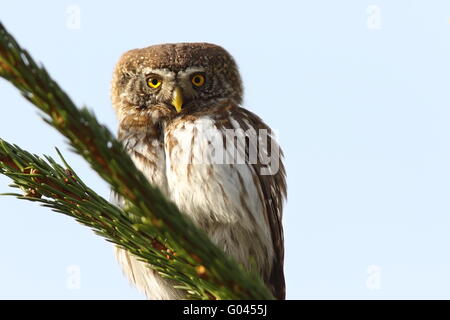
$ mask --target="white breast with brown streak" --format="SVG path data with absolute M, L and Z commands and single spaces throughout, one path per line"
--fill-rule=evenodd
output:
M 224 155 L 231 150 L 224 150 L 224 131 L 218 128 L 210 117 L 202 117 L 191 121 L 172 122 L 165 131 L 166 176 L 170 198 L 177 204 L 181 211 L 190 216 L 196 224 L 206 231 L 212 241 L 240 262 L 248 269 L 254 270 L 265 277 L 270 273 L 274 256 L 273 245 L 260 186 L 255 178 L 254 168 L 249 164 L 222 163 L 217 155 L 218 151 Z M 236 145 L 238 152 L 244 152 L 245 147 Z

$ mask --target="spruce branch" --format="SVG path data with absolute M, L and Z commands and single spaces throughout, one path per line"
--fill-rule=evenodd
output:
M 0 138 L 0 173 L 10 178 L 13 182 L 12 187 L 21 189 L 23 193 L 10 193 L 2 195 L 16 196 L 16 198 L 37 202 L 55 211 L 71 216 L 81 223 L 93 229 L 99 235 L 131 252 L 145 261 L 151 261 L 153 268 L 165 276 L 175 276 L 186 289 L 192 298 L 203 298 L 207 296 L 203 289 L 208 287 L 207 282 L 197 286 L 191 279 L 199 275 L 193 273 L 192 267 L 162 243 L 152 237 L 155 233 L 154 226 L 145 218 L 137 219 L 135 215 L 128 213 L 126 209 L 122 209 L 112 204 L 87 187 L 75 172 L 66 162 L 58 151 L 64 166 L 60 165 L 50 157 L 41 158 L 5 141 Z M 141 236 L 135 237 L 136 231 Z
M 130 251 L 150 264 L 164 275 L 176 281 L 195 298 L 236 299 L 273 299 L 272 295 L 259 277 L 246 271 L 209 240 L 205 233 L 197 228 L 172 202 L 168 201 L 158 189 L 152 186 L 135 166 L 121 144 L 105 126 L 100 124 L 94 115 L 86 108 L 78 109 L 68 96 L 49 75 L 43 66 L 38 66 L 31 56 L 21 48 L 0 22 L 0 75 L 14 85 L 25 98 L 41 110 L 43 119 L 67 138 L 72 150 L 81 155 L 102 178 L 111 186 L 113 190 L 127 201 L 127 207 L 122 209 L 110 204 L 86 186 L 68 165 L 64 168 L 48 157 L 44 160 L 2 140 L 0 155 L 0 172 L 11 178 L 16 186 L 26 190 L 26 195 L 13 194 L 23 199 L 38 201 L 56 211 L 74 217 L 80 222 L 94 229 L 98 234 Z

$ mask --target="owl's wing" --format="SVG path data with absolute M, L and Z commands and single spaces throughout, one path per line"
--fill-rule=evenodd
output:
M 283 267 L 284 263 L 284 240 L 282 223 L 283 203 L 287 195 L 286 174 L 284 165 L 282 160 L 283 156 L 283 152 L 276 141 L 271 129 L 257 116 L 246 109 L 240 108 L 235 108 L 231 113 L 230 117 L 236 121 L 233 127 L 243 128 L 244 131 L 254 128 L 258 133 L 258 141 L 260 142 L 258 150 L 261 155 L 270 155 L 275 164 L 264 160 L 263 164 L 260 160 L 252 164 L 254 174 L 257 178 L 257 182 L 265 200 L 265 213 L 269 224 L 276 257 L 272 270 L 269 281 L 275 295 L 279 299 L 285 299 L 285 283 Z M 268 135 L 264 138 L 264 132 Z
M 285 287 L 283 267 L 284 255 L 283 231 L 281 222 L 283 201 L 286 194 L 285 172 L 278 145 L 272 137 L 272 132 L 257 116 L 242 108 L 232 105 L 217 112 L 202 114 L 181 117 L 169 125 L 165 131 L 167 181 L 171 198 L 177 205 L 207 231 L 213 239 L 242 262 L 250 255 L 259 256 L 259 270 L 277 298 L 285 299 Z M 234 138 L 229 140 L 234 146 L 234 159 L 227 143 L 227 136 L 239 130 L 256 132 L 256 140 L 251 137 L 247 139 Z M 277 153 L 274 165 L 260 159 L 259 152 L 269 155 Z M 216 229 L 228 225 L 230 229 L 210 230 L 212 223 Z M 227 148 L 222 154 L 218 143 Z M 265 131 L 266 136 L 260 136 L 260 131 Z M 256 161 L 252 156 L 257 149 Z M 248 231 L 248 237 L 241 234 Z

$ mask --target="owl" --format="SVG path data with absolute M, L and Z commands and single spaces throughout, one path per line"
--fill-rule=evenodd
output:
M 206 232 L 210 239 L 247 269 L 260 275 L 277 299 L 285 299 L 284 260 L 284 245 L 282 221 L 283 203 L 286 197 L 285 170 L 282 161 L 282 153 L 270 129 L 258 116 L 242 107 L 243 87 L 237 65 L 231 55 L 220 46 L 206 43 L 177 43 L 156 45 L 141 49 L 131 50 L 122 55 L 114 70 L 112 85 L 112 103 L 118 118 L 118 137 L 136 165 L 152 185 L 154 185 L 200 228 Z M 116 247 L 116 256 L 124 272 L 133 284 L 150 299 L 185 299 L 184 291 L 174 289 L 172 281 L 161 277 L 145 263 L 121 248 Z

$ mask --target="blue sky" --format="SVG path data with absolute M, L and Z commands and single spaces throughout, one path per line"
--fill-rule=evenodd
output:
M 104 1 L 48 1 L 35 2 L 1 2 L 0 19 L 13 34 L 51 74 L 79 105 L 88 105 L 114 132 L 117 124 L 109 100 L 109 91 L 112 69 L 121 54 L 130 49 L 166 42 L 205 41 L 222 45 L 234 56 L 240 67 L 246 89 L 244 106 L 257 113 L 277 131 L 286 156 L 289 194 L 285 212 L 286 265 L 287 293 L 290 299 L 336 298 L 341 299 L 450 298 L 450 92 L 448 88 L 450 72 L 450 1 L 437 1 L 237 1 L 231 0 L 221 4 L 209 1 L 130 1 L 111 3 Z M 71 219 L 29 203 L 2 196 L 0 203 L 0 298 L 111 299 L 142 299 L 123 276 L 114 258 L 111 245 Z M 68 151 L 61 137 L 38 118 L 36 111 L 6 81 L 0 81 L 0 137 L 36 153 L 55 155 L 54 146 L 61 146 L 70 163 L 87 183 L 105 197 L 109 194 L 107 185 L 77 156 Z M 9 192 L 7 179 L 0 176 L 0 192 Z M 72 286 L 73 272 L 79 272 L 78 285 Z M 79 9 L 79 26 L 72 15 Z

